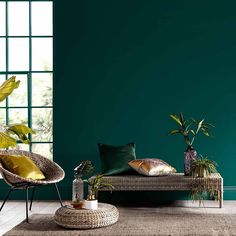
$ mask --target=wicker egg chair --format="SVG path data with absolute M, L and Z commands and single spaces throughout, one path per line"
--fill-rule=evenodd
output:
M 38 154 L 30 152 L 19 150 L 0 150 L 0 155 L 21 155 L 28 156 L 37 166 L 41 170 L 45 176 L 45 180 L 36 180 L 24 178 L 10 172 L 4 168 L 0 161 L 0 172 L 2 176 L 5 181 L 10 187 L 10 189 L 7 194 L 1 206 L 0 211 L 1 211 L 11 192 L 15 190 L 25 190 L 26 196 L 26 220 L 28 223 L 28 189 L 31 188 L 32 190 L 31 200 L 29 209 L 31 210 L 32 206 L 33 199 L 35 191 L 35 187 L 44 185 L 53 184 L 56 190 L 61 206 L 63 206 L 58 187 L 57 188 L 57 183 L 63 179 L 65 175 L 64 171 L 59 165 L 52 161 Z

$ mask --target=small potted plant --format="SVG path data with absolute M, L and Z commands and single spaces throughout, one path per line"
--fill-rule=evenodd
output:
M 81 201 L 84 199 L 84 182 L 82 179 L 83 176 L 87 175 L 93 171 L 94 169 L 94 167 L 91 161 L 87 160 L 83 160 L 74 170 L 74 174 L 75 178 L 73 182 L 73 189 L 72 200 L 72 204 L 74 205 L 78 204 L 80 206 Z
M 195 140 L 196 136 L 197 136 L 201 133 L 206 136 L 208 137 L 212 136 L 210 134 L 210 129 L 214 127 L 212 124 L 208 123 L 203 119 L 199 121 L 193 118 L 189 120 L 185 119 L 182 113 L 180 113 L 180 115 L 171 114 L 170 116 L 172 120 L 173 120 L 179 125 L 178 129 L 173 130 L 168 134 L 173 135 L 180 134 L 183 136 L 184 140 L 187 145 L 187 149 L 184 153 L 184 174 L 186 175 L 190 175 L 191 173 L 191 165 L 193 160 L 197 158 L 197 153 L 195 149 L 193 148 L 193 144 Z
M 192 175 L 195 177 L 203 178 L 208 177 L 211 173 L 215 173 L 216 171 L 217 163 L 209 159 L 207 158 L 209 157 L 203 157 L 201 154 L 197 159 L 193 160 L 192 163 L 191 167 Z
M 217 167 L 217 163 L 211 160 L 207 157 L 203 157 L 201 154 L 197 159 L 193 160 L 192 165 L 192 174 L 195 178 L 193 179 L 191 191 L 191 198 L 195 201 L 199 201 L 199 206 L 200 208 L 201 204 L 204 206 L 204 199 L 210 196 L 210 198 L 214 199 L 218 199 L 218 193 L 215 189 L 215 188 L 208 184 L 208 179 L 207 177 L 212 173 L 213 173 L 217 172 L 216 167 Z M 206 178 L 203 182 L 200 178 Z
M 96 210 L 98 207 L 98 203 L 97 199 L 98 195 L 98 190 L 105 188 L 108 188 L 112 191 L 114 188 L 112 184 L 110 182 L 106 181 L 103 180 L 103 175 L 99 174 L 93 178 L 89 180 L 85 180 L 85 181 L 89 186 L 89 190 L 87 198 L 87 200 L 85 200 L 85 204 L 84 208 L 89 209 L 91 209 Z

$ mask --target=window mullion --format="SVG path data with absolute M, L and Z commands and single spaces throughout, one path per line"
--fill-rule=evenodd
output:
M 5 79 L 7 80 L 8 79 L 9 65 L 9 48 L 8 31 L 8 0 L 6 0 L 5 12 L 6 22 L 5 20 L 6 24 L 6 33 L 5 31 L 6 35 L 5 39 L 6 41 L 6 75 Z M 8 96 L 6 99 L 6 125 L 10 124 L 9 123 L 9 112 L 8 105 L 9 101 L 8 100 Z
M 29 65 L 28 82 L 28 125 L 31 129 L 32 127 L 32 36 L 32 24 L 31 5 L 31 0 L 29 2 Z M 32 136 L 30 133 L 29 136 L 30 141 L 32 141 Z M 30 144 L 30 151 L 32 151 L 32 144 Z

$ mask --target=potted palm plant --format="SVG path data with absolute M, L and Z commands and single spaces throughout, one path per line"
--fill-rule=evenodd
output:
M 180 113 L 180 115 L 172 114 L 170 115 L 171 119 L 175 121 L 178 125 L 178 129 L 173 130 L 168 134 L 173 135 L 180 134 L 183 136 L 184 140 L 187 145 L 187 149 L 184 153 L 184 174 L 186 175 L 190 175 L 191 173 L 191 165 L 193 160 L 197 158 L 197 153 L 195 149 L 193 148 L 193 144 L 197 136 L 201 133 L 206 136 L 209 137 L 211 136 L 210 132 L 212 127 L 214 127 L 212 124 L 208 123 L 203 119 L 199 121 L 195 119 L 191 118 L 193 119 L 188 120 L 184 118 L 183 113 Z
M 93 178 L 85 181 L 89 186 L 89 191 L 87 199 L 85 202 L 85 208 L 88 209 L 93 209 L 93 210 L 97 209 L 98 205 L 97 196 L 98 198 L 98 190 L 105 188 L 108 188 L 112 191 L 114 188 L 112 184 L 110 182 L 106 181 L 103 180 L 103 175 L 99 174 Z

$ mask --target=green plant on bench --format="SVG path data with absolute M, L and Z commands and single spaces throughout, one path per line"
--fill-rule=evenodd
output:
M 205 199 L 209 194 L 211 199 L 218 199 L 218 192 L 214 187 L 209 184 L 208 183 L 208 178 L 207 178 L 211 173 L 215 173 L 217 172 L 216 167 L 217 167 L 217 163 L 216 162 L 211 160 L 207 157 L 203 157 L 201 154 L 197 159 L 193 160 L 191 168 L 192 172 L 192 176 L 195 177 L 192 184 L 191 194 L 191 198 L 195 201 L 199 201 L 199 208 L 201 205 L 201 203 L 204 207 L 204 201 Z M 205 178 L 204 181 L 198 181 L 199 178 Z
M 111 190 L 111 193 L 114 188 L 111 182 L 103 180 L 103 175 L 99 174 L 95 176 L 95 178 L 87 180 L 84 180 L 90 187 L 88 195 L 87 200 L 93 200 L 97 199 L 98 195 L 98 191 L 102 189 L 107 188 Z
M 211 124 L 206 122 L 205 119 L 199 120 L 199 121 L 195 119 L 191 118 L 192 119 L 185 119 L 183 113 L 180 113 L 180 115 L 172 114 L 170 115 L 171 119 L 175 121 L 178 125 L 178 128 L 173 130 L 169 132 L 170 135 L 174 135 L 179 134 L 183 136 L 184 140 L 187 145 L 187 149 L 184 153 L 185 158 L 184 159 L 184 171 L 185 175 L 190 175 L 191 173 L 191 164 L 194 159 L 196 159 L 197 155 L 197 151 L 193 148 L 193 144 L 197 136 L 201 133 L 206 136 L 209 137 L 211 136 L 210 132 L 211 128 L 215 127 Z
M 193 160 L 191 168 L 192 170 L 192 176 L 202 178 L 204 178 L 208 176 L 212 173 L 213 173 L 217 172 L 216 167 L 217 167 L 217 163 L 216 162 L 209 159 L 207 158 L 209 157 L 203 157 L 201 154 L 197 159 Z

